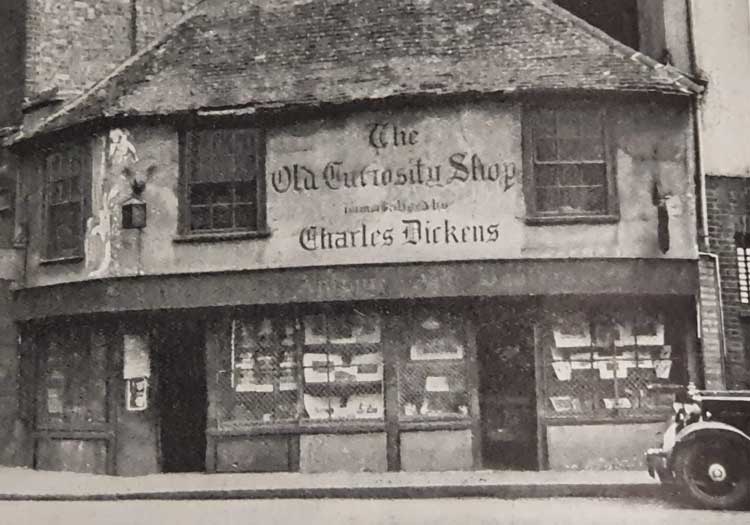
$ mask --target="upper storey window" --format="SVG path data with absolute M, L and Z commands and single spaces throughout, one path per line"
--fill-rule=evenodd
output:
M 53 150 L 47 151 L 44 157 L 44 179 L 46 246 L 46 259 L 65 259 L 83 257 L 83 250 L 86 214 L 91 172 L 91 158 L 88 144 L 65 144 Z
M 216 234 L 260 234 L 265 232 L 264 139 L 262 132 L 256 129 L 239 128 L 205 129 L 188 130 L 184 135 L 183 146 L 182 200 L 181 233 L 185 235 Z
M 616 219 L 617 211 L 612 170 L 612 164 L 609 159 L 604 110 L 596 107 L 573 105 L 565 105 L 560 107 L 538 107 L 527 112 L 525 126 L 525 149 L 526 178 L 525 182 L 528 220 L 546 221 L 601 220 Z

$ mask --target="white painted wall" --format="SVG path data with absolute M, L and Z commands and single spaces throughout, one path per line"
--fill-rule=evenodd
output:
M 703 153 L 704 169 L 708 175 L 750 176 L 750 2 L 746 0 L 693 0 L 694 39 L 696 48 L 696 66 L 709 83 L 702 105 Z

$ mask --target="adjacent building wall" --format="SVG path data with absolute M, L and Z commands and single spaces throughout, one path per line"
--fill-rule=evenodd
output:
M 748 212 L 748 203 L 750 199 L 750 179 L 741 177 L 713 177 L 708 178 L 706 192 L 711 243 L 711 251 L 719 256 L 723 311 L 726 369 L 727 376 L 726 383 L 728 388 L 750 388 L 750 369 L 748 369 L 748 357 L 742 327 L 742 318 L 750 316 L 750 305 L 741 303 L 740 298 L 738 269 L 736 256 L 735 233 L 742 228 L 738 225 Z M 707 380 L 716 370 L 707 369 Z M 709 302 L 703 309 L 710 311 L 712 306 Z
M 750 211 L 747 187 L 750 170 L 750 149 L 747 145 L 747 133 L 750 128 L 750 102 L 747 96 L 747 80 L 750 76 L 750 3 L 746 0 L 725 0 L 719 10 L 714 3 L 697 0 L 687 0 L 692 7 L 693 40 L 695 48 L 696 74 L 707 81 L 707 88 L 699 103 L 703 169 L 706 176 L 706 196 L 708 228 L 708 243 L 702 243 L 702 249 L 718 255 L 720 265 L 719 280 L 715 277 L 708 256 L 701 268 L 702 277 L 701 312 L 710 321 L 702 323 L 711 337 L 703 341 L 705 371 L 707 386 L 737 388 L 750 387 L 750 365 L 749 352 L 742 333 L 743 318 L 750 316 L 747 306 L 740 304 L 734 235 L 741 218 Z M 717 368 L 722 363 L 714 357 L 720 349 L 725 354 L 725 378 Z M 716 313 L 716 304 L 719 299 L 723 305 L 723 327 Z M 711 293 L 710 286 L 716 287 L 720 280 L 721 294 Z M 723 339 L 725 346 L 719 349 L 716 344 Z
M 142 47 L 179 19 L 198 0 L 26 0 L 28 6 L 27 25 L 26 72 L 26 97 L 32 99 L 49 88 L 57 88 L 64 92 L 76 92 L 82 90 L 103 77 L 131 55 L 132 39 L 132 7 L 136 6 L 137 18 L 136 40 L 138 48 Z
M 23 60 L 25 33 L 24 15 L 25 9 L 25 0 L 3 0 L 0 5 L 0 48 L 0 128 L 17 125 L 21 119 L 21 109 L 23 98 L 24 64 Z
M 701 76 L 707 80 L 709 86 L 701 102 L 703 143 L 702 155 L 705 172 L 710 175 L 735 176 L 747 176 L 750 169 L 750 150 L 747 146 L 747 133 L 750 128 L 750 100 L 747 95 L 747 86 L 750 75 L 750 4 L 747 0 L 728 0 L 721 2 L 720 10 L 713 2 L 693 0 L 693 23 L 695 30 L 696 64 Z

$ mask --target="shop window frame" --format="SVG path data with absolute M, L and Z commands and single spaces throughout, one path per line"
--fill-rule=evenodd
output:
M 476 381 L 471 364 L 475 354 L 474 342 L 469 339 L 474 335 L 465 322 L 460 324 L 460 318 L 470 319 L 470 312 L 464 308 L 459 308 L 457 312 L 447 312 L 447 304 L 438 303 L 428 303 L 403 305 L 399 315 L 408 322 L 400 326 L 400 336 L 404 344 L 397 349 L 395 363 L 398 378 L 397 387 L 399 428 L 403 430 L 455 423 L 460 428 L 470 424 L 475 417 L 473 413 L 476 409 L 472 394 Z M 462 376 L 465 412 L 426 414 L 421 413 L 421 407 L 414 406 L 415 413 L 408 414 L 405 401 L 408 397 L 406 390 L 407 370 L 423 368 L 425 379 L 424 391 L 427 392 L 427 377 L 445 378 L 450 388 L 450 374 Z M 459 339 L 463 344 L 461 356 L 451 357 L 444 355 L 437 359 L 413 359 L 413 349 L 407 343 L 416 332 L 415 325 L 425 312 L 444 321 L 453 316 L 459 318 Z M 444 375 L 434 375 L 435 370 Z
M 179 194 L 178 199 L 179 215 L 176 242 L 196 242 L 262 238 L 270 235 L 267 220 L 267 200 L 265 175 L 266 133 L 262 127 L 254 123 L 219 120 L 194 122 L 180 128 L 178 135 L 179 145 Z M 212 161 L 200 154 L 201 146 L 210 134 L 232 136 L 232 141 L 243 135 L 255 144 L 251 152 L 245 148 L 235 149 L 235 156 L 230 169 L 234 169 L 234 175 L 222 177 L 215 172 L 211 175 L 212 167 L 206 165 Z M 229 208 L 232 218 L 231 225 L 224 227 L 213 227 L 214 212 L 221 208 Z M 210 225 L 206 228 L 193 228 L 193 214 L 199 208 L 208 210 Z M 237 213 L 240 209 L 254 207 L 252 219 L 248 225 L 237 224 Z M 192 198 L 201 185 L 205 191 L 207 202 L 196 204 Z M 230 200 L 217 202 L 218 196 L 225 189 Z M 254 189 L 250 191 L 240 186 L 254 183 Z M 249 193 L 251 197 L 240 197 L 244 193 Z M 218 180 L 209 180 L 213 176 Z M 226 186 L 223 190 L 219 186 Z
M 668 326 L 670 322 L 666 312 L 657 308 L 632 308 L 622 307 L 602 314 L 601 310 L 582 309 L 576 310 L 579 315 L 586 318 L 589 331 L 590 343 L 574 347 L 576 352 L 591 353 L 589 367 L 592 371 L 609 362 L 621 362 L 634 364 L 636 369 L 640 369 L 639 360 L 643 358 L 639 347 L 653 351 L 658 347 L 670 347 L 670 357 L 657 356 L 649 358 L 654 361 L 654 370 L 657 375 L 656 383 L 661 385 L 654 394 L 672 395 L 677 385 L 669 381 L 674 376 L 684 376 L 687 371 L 687 357 L 680 343 L 675 341 L 670 341 Z M 624 392 L 629 378 L 627 365 L 624 379 L 618 376 L 618 364 L 612 370 L 612 393 L 615 403 L 610 407 L 597 405 L 603 398 L 599 390 L 590 396 L 594 404 L 591 410 L 577 409 L 572 406 L 570 410 L 558 411 L 552 407 L 555 388 L 551 385 L 556 373 L 553 369 L 556 360 L 552 358 L 552 347 L 556 345 L 553 335 L 554 318 L 561 313 L 557 311 L 549 319 L 549 324 L 542 337 L 539 359 L 542 368 L 541 383 L 542 394 L 539 406 L 539 415 L 545 419 L 548 424 L 561 424 L 585 421 L 597 422 L 610 421 L 615 423 L 619 422 L 660 420 L 672 410 L 671 404 L 657 404 L 647 410 L 642 407 L 619 407 L 619 398 L 628 397 Z M 597 344 L 595 332 L 598 318 L 613 318 L 619 316 L 634 317 L 641 315 L 654 316 L 661 320 L 664 342 L 659 345 L 644 343 L 639 345 L 636 337 L 634 345 L 624 345 L 619 348 L 635 348 L 634 356 L 608 360 L 596 359 L 593 355 L 601 350 L 608 351 L 605 347 Z M 658 382 L 657 361 L 665 359 L 672 361 L 666 381 Z M 608 379 L 598 377 L 596 387 L 601 388 Z M 574 372 L 573 360 L 568 360 Z M 614 384 L 621 381 L 619 390 Z M 613 344 L 616 353 L 618 347 Z
M 92 165 L 91 148 L 89 141 L 67 142 L 43 149 L 39 169 L 41 178 L 43 201 L 42 236 L 44 245 L 42 251 L 42 263 L 75 262 L 84 259 L 84 246 L 87 220 L 90 214 Z M 55 230 L 60 221 L 53 211 L 67 207 L 77 211 L 78 219 L 68 224 L 75 239 L 72 246 L 59 247 Z M 56 157 L 59 162 L 59 169 L 53 170 L 50 165 Z M 73 166 L 79 166 L 80 171 L 76 172 Z
M 547 103 L 538 104 L 528 103 L 523 107 L 522 131 L 524 174 L 524 194 L 526 209 L 525 222 L 530 225 L 581 223 L 606 223 L 619 221 L 619 205 L 616 184 L 616 161 L 612 141 L 613 133 L 610 127 L 609 111 L 601 101 L 593 99 L 579 100 L 560 99 Z M 546 211 L 539 208 L 538 201 L 540 166 L 557 169 L 574 168 L 579 179 L 584 177 L 582 169 L 588 166 L 601 166 L 604 171 L 602 180 L 604 204 L 601 209 L 588 211 L 572 209 L 568 212 L 559 209 Z M 562 139 L 558 132 L 558 125 L 560 114 L 573 114 L 594 113 L 600 124 L 601 158 L 587 158 L 561 159 L 557 150 L 555 159 L 537 159 L 537 146 L 539 140 L 550 140 L 557 144 Z M 555 119 L 555 131 L 548 135 L 541 135 L 537 132 L 543 125 L 543 120 Z M 575 189 L 576 185 L 556 184 L 548 188 L 567 189 Z M 577 134 L 573 139 L 594 138 Z M 559 170 L 554 177 L 559 182 L 561 176 Z M 593 189 L 601 185 L 582 185 Z
M 33 357 L 29 363 L 29 373 L 34 379 L 34 385 L 29 390 L 25 408 L 30 419 L 34 468 L 44 465 L 44 459 L 39 457 L 42 442 L 75 441 L 101 443 L 104 447 L 105 473 L 111 475 L 115 475 L 115 439 L 117 423 L 118 401 L 117 390 L 121 385 L 118 380 L 117 367 L 121 364 L 116 352 L 111 351 L 115 340 L 108 335 L 118 331 L 115 326 L 107 324 L 94 327 L 91 323 L 78 323 L 68 319 L 57 322 L 25 325 L 24 332 L 29 334 L 28 340 L 24 339 L 23 346 Z M 98 337 L 104 353 L 103 377 L 99 378 L 104 381 L 103 419 L 90 421 L 84 419 L 68 420 L 50 420 L 44 412 L 47 407 L 48 367 L 48 359 L 50 352 L 50 338 L 60 331 L 70 329 L 85 337 L 90 353 L 96 344 L 94 338 Z M 90 384 L 84 391 L 89 391 Z

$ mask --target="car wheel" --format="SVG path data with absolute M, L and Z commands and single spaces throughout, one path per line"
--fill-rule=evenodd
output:
M 674 463 L 674 470 L 681 494 L 694 503 L 704 507 L 724 510 L 742 508 L 750 498 L 750 473 L 747 448 L 721 436 L 710 440 L 700 439 L 688 443 L 677 453 Z

